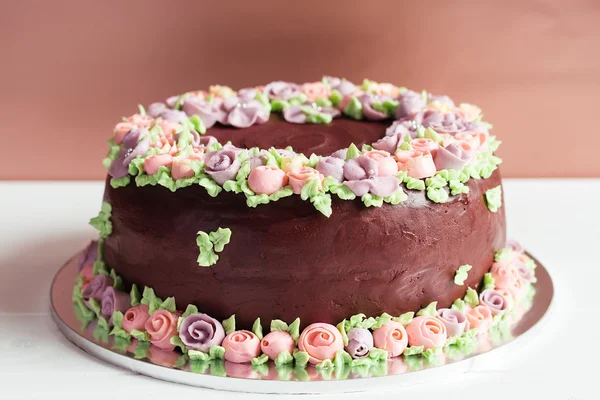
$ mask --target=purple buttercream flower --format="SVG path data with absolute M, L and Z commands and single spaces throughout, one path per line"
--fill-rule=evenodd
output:
M 264 93 L 272 100 L 282 100 L 286 101 L 293 98 L 298 97 L 302 94 L 301 90 L 300 85 L 294 83 L 282 81 L 274 81 L 264 86 Z
M 343 168 L 345 163 L 344 159 L 330 156 L 320 159 L 316 166 L 317 171 L 318 171 L 325 176 L 330 176 L 341 182 L 343 181 L 344 175 Z
M 229 125 L 240 128 L 245 128 L 257 124 L 261 124 L 268 121 L 270 114 L 269 108 L 254 98 L 258 92 L 255 88 L 246 88 L 239 91 L 237 95 L 229 97 L 223 100 L 220 107 L 223 112 L 223 116 L 218 121 L 225 125 Z
M 292 151 L 284 149 L 276 149 L 277 153 L 283 157 L 293 157 L 297 154 L 293 151 Z
M 346 162 L 343 168 L 344 177 L 346 180 L 343 184 L 347 186 L 356 196 L 361 196 L 369 192 L 380 197 L 385 197 L 389 196 L 397 190 L 400 184 L 400 180 L 394 176 L 378 176 L 379 164 L 373 159 L 363 155 L 352 159 Z
M 207 101 L 199 97 L 191 97 L 186 100 L 182 107 L 183 111 L 189 116 L 194 115 L 198 116 L 202 121 L 204 125 L 207 129 L 212 127 L 216 122 L 225 119 L 226 113 L 221 107 L 222 103 L 222 99 L 216 98 L 211 101 Z
M 363 358 L 367 356 L 374 345 L 373 337 L 371 333 L 368 329 L 360 328 L 352 328 L 347 332 L 348 340 L 348 344 L 345 349 L 349 353 L 352 358 Z
M 417 122 L 409 118 L 405 118 L 394 122 L 386 129 L 386 136 L 392 136 L 400 134 L 403 139 L 406 134 L 411 135 L 411 138 L 416 138 L 418 134 L 417 129 L 420 126 Z
M 465 128 L 467 131 L 482 132 L 488 134 L 489 134 L 489 130 L 488 125 L 480 121 L 468 121 L 470 122 L 465 122 Z
M 508 241 L 507 239 L 506 247 L 517 253 L 522 254 L 524 251 L 524 249 L 522 245 L 517 241 L 513 239 L 509 239 Z
M 199 145 L 203 145 L 203 146 L 207 147 L 214 143 L 216 143 L 218 142 L 216 138 L 214 136 L 206 135 L 202 135 L 204 136 L 200 136 Z
M 288 107 L 283 110 L 283 116 L 286 121 L 291 123 L 302 124 L 306 123 L 308 119 L 309 114 L 325 114 L 330 115 L 333 119 L 341 115 L 341 113 L 338 109 L 330 107 L 322 107 L 314 105 L 306 104 L 301 105 L 293 106 Z
M 222 185 L 225 181 L 234 179 L 239 171 L 241 165 L 237 157 L 238 151 L 230 149 L 225 150 L 220 150 L 207 153 L 205 159 L 205 172 L 210 175 L 217 184 Z
M 384 101 L 393 99 L 389 96 L 378 96 L 368 93 L 366 93 L 359 96 L 358 99 L 363 107 L 363 116 L 368 120 L 384 120 L 390 117 L 387 113 L 379 111 L 374 108 L 374 104 L 378 102 L 381 103 L 386 102 Z
M 372 147 L 377 150 L 387 151 L 393 155 L 397 150 L 399 145 L 404 139 L 404 137 L 409 134 L 405 132 L 403 133 L 397 133 L 393 135 L 383 137 L 376 142 L 372 144 Z
M 89 302 L 90 299 L 94 299 L 100 301 L 103 294 L 107 287 L 112 287 L 113 283 L 112 279 L 103 274 L 99 274 L 83 289 L 82 293 L 82 297 L 85 303 Z
M 190 130 L 191 138 L 191 145 L 195 147 L 200 145 L 202 141 L 202 137 L 201 136 L 198 132 L 194 130 Z M 174 138 L 176 142 L 178 141 L 180 136 L 183 132 L 177 132 L 174 136 Z
M 376 177 L 379 167 L 377 162 L 373 159 L 363 155 L 352 159 L 346 162 L 343 168 L 344 176 L 345 180 L 361 180 Z
M 331 157 L 338 158 L 345 160 L 347 156 L 347 154 L 348 148 L 344 148 L 336 151 L 331 154 Z
M 424 112 L 415 114 L 415 120 L 426 128 L 430 128 L 439 133 L 446 133 L 454 135 L 459 132 L 466 131 L 466 126 L 465 121 L 457 114 L 453 112 L 447 112 L 443 114 L 432 110 L 427 110 Z
M 150 142 L 149 131 L 145 128 L 135 128 L 137 129 L 132 129 L 124 136 L 121 149 L 118 155 L 112 163 L 108 171 L 109 175 L 114 178 L 121 178 L 128 175 L 128 167 L 130 163 L 136 156 L 145 154 L 149 150 Z
M 156 102 L 149 105 L 146 111 L 147 115 L 151 116 L 153 118 L 158 118 L 161 114 L 162 112 L 167 110 L 168 109 L 166 104 L 161 102 Z
M 463 148 L 459 143 L 451 143 L 444 147 L 439 147 L 434 158 L 434 163 L 438 171 L 446 169 L 450 169 L 459 170 L 471 160 L 472 152 Z
M 93 264 L 97 260 L 98 256 L 98 241 L 92 240 L 81 253 L 78 259 L 78 270 L 81 271 L 86 265 Z
M 492 289 L 488 289 L 483 291 L 480 295 L 480 303 L 490 309 L 493 315 L 501 315 L 505 313 L 510 307 L 511 303 L 511 299 L 508 299 L 502 292 Z
M 208 352 L 211 346 L 216 345 L 220 345 L 226 335 L 220 322 L 205 314 L 200 313 L 198 314 L 192 314 L 188 316 L 183 320 L 179 329 L 179 335 L 182 341 L 188 348 L 205 352 Z
M 165 120 L 170 122 L 183 123 L 187 120 L 187 116 L 185 112 L 177 110 L 165 108 L 158 116 Z
M 446 328 L 448 337 L 453 337 L 461 335 L 469 329 L 469 322 L 464 313 L 458 310 L 448 308 L 444 308 L 437 311 L 438 317 L 444 324 Z
M 396 109 L 396 118 L 399 119 L 410 116 L 425 107 L 426 103 L 424 98 L 423 98 L 422 94 L 409 90 L 399 95 L 397 99 L 399 103 L 398 107 Z
M 114 311 L 119 311 L 125 313 L 130 307 L 130 295 L 124 292 L 115 290 L 112 286 L 108 286 L 104 291 L 101 297 L 101 314 L 105 319 L 110 320 Z
M 431 103 L 435 102 L 440 104 L 445 105 L 452 107 L 456 107 L 454 102 L 449 96 L 445 95 L 431 95 L 430 93 L 429 98 L 429 102 Z
M 356 85 L 349 81 L 345 79 L 341 79 L 337 77 L 325 76 L 326 83 L 330 86 L 332 90 L 336 90 L 340 92 L 344 96 L 348 96 L 354 94 L 356 91 Z

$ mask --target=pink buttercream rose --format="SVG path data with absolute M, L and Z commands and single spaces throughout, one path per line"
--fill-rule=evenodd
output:
M 139 128 L 149 128 L 154 120 L 151 116 L 148 115 L 134 114 L 133 115 L 127 118 L 127 122 L 131 122 Z
M 512 264 L 506 261 L 501 261 L 493 263 L 490 273 L 494 279 L 495 284 L 495 288 L 507 290 L 512 294 L 513 299 L 518 300 L 524 293 L 526 287 L 516 267 Z
M 313 82 L 311 83 L 306 83 L 301 86 L 301 90 L 306 96 L 308 101 L 313 101 L 319 98 L 328 98 L 331 94 L 331 90 L 329 86 L 321 82 Z
M 303 167 L 297 170 L 293 170 L 288 173 L 289 183 L 293 190 L 295 194 L 300 194 L 304 185 L 313 179 L 317 179 L 319 182 L 318 189 L 320 190 L 322 187 L 322 181 L 324 180 L 324 176 L 315 169 L 310 167 Z
M 343 351 L 344 345 L 342 335 L 335 326 L 325 323 L 313 323 L 304 329 L 298 341 L 298 346 L 300 350 L 308 353 L 309 357 L 309 362 L 314 365 L 318 364 L 327 359 L 332 360 L 339 349 Z
M 150 334 L 150 342 L 157 347 L 166 350 L 173 350 L 175 346 L 170 343 L 170 339 L 177 334 L 177 326 L 178 316 L 166 310 L 156 310 L 145 323 L 145 330 Z
M 172 136 L 181 131 L 183 127 L 182 126 L 182 125 L 176 122 L 164 120 L 165 119 L 162 119 L 156 123 L 161 127 L 163 134 Z
M 476 120 L 481 114 L 482 110 L 478 107 L 474 105 L 465 103 L 461 103 L 458 107 L 454 109 L 454 112 L 460 116 L 464 121 L 470 122 Z
M 480 149 L 482 144 L 481 139 L 482 139 L 480 135 L 474 132 L 469 131 L 460 132 L 456 133 L 455 138 L 459 143 L 464 143 L 462 142 L 468 143 L 475 156 L 475 151 Z M 485 137 L 482 138 L 485 140 Z
M 426 349 L 442 346 L 446 342 L 447 336 L 446 325 L 438 318 L 426 316 L 420 316 L 415 318 L 407 325 L 406 329 L 410 346 L 422 346 Z
M 250 174 L 248 178 L 248 184 L 251 190 L 258 194 L 265 194 L 269 195 L 274 193 L 286 186 L 288 183 L 288 178 L 284 171 L 274 166 L 257 166 Z
M 416 138 L 411 141 L 410 145 L 412 146 L 413 150 L 421 151 L 423 153 L 427 153 L 427 152 L 431 153 L 432 157 L 436 157 L 435 156 L 439 147 L 438 143 L 431 139 L 427 138 Z
M 493 323 L 491 310 L 487 306 L 480 305 L 470 309 L 465 313 L 468 321 L 470 329 L 477 329 L 477 334 L 479 335 L 484 334 L 491 328 Z
M 95 276 L 93 273 L 93 264 L 88 264 L 83 267 L 83 268 L 79 273 L 82 278 L 83 278 L 84 282 L 84 283 L 88 283 L 92 281 L 93 280 Z
M 137 128 L 137 126 L 131 122 L 120 122 L 115 126 L 114 131 L 115 134 L 114 139 L 115 144 L 120 145 L 123 141 L 124 136 L 132 129 Z
M 363 155 L 377 162 L 378 168 L 378 173 L 377 175 L 381 177 L 386 176 L 391 176 L 398 172 L 398 166 L 391 154 L 385 151 L 379 150 L 373 150 L 371 151 L 366 151 Z
M 387 351 L 389 357 L 395 357 L 401 355 L 408 345 L 408 338 L 407 331 L 401 323 L 393 321 L 390 321 L 373 331 L 373 336 L 374 346 L 377 348 L 382 349 Z
M 399 150 L 394 154 L 397 161 L 398 169 L 402 171 L 406 171 L 409 177 L 420 179 L 433 176 L 436 172 L 436 168 L 432 157 L 430 153 L 426 153 L 416 150 L 409 150 L 407 151 Z
M 173 157 L 172 162 L 171 176 L 176 180 L 193 177 L 195 174 L 191 166 L 191 159 L 187 157 L 183 156 L 176 156 L 178 157 Z
M 226 360 L 235 363 L 244 363 L 249 362 L 254 358 L 260 356 L 260 347 L 261 349 L 260 341 L 254 333 L 246 330 L 232 332 L 226 336 L 221 345 L 225 350 L 224 356 Z
M 148 175 L 152 175 L 158 172 L 159 168 L 162 166 L 168 167 L 172 165 L 173 161 L 173 157 L 169 154 L 158 154 L 160 155 L 155 155 L 147 157 L 144 162 L 144 170 Z
M 271 360 L 275 360 L 281 352 L 287 351 L 292 355 L 295 345 L 294 340 L 288 332 L 282 331 L 273 331 L 266 335 L 262 340 L 260 345 L 263 353 L 268 355 Z
M 140 304 L 140 305 L 132 307 L 125 312 L 123 316 L 122 323 L 122 327 L 126 332 L 130 332 L 134 329 L 140 330 L 144 330 L 146 323 L 150 317 L 148 313 L 149 308 L 148 305 Z
M 369 87 L 369 92 L 377 95 L 384 96 L 390 96 L 395 98 L 399 96 L 399 88 L 390 83 L 372 83 Z

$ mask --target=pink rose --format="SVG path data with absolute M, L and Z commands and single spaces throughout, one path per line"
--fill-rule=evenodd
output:
M 155 155 L 147 157 L 144 162 L 144 170 L 148 175 L 152 175 L 158 172 L 159 168 L 162 166 L 168 167 L 172 165 L 173 161 L 173 157 L 169 154 L 158 154 L 160 155 Z
M 324 84 L 321 82 L 314 82 L 310 83 L 306 83 L 301 86 L 301 90 L 306 96 L 308 101 L 313 101 L 319 98 L 328 98 L 331 94 L 331 90 L 329 86 Z
M 260 345 L 263 353 L 268 355 L 271 360 L 275 360 L 281 352 L 287 351 L 292 355 L 295 345 L 294 340 L 288 332 L 282 331 L 273 331 L 266 335 L 262 340 Z
M 495 288 L 508 290 L 516 301 L 524 294 L 525 286 L 517 268 L 512 264 L 506 261 L 501 261 L 493 263 L 490 273 L 494 279 L 495 284 Z
M 319 191 L 322 187 L 322 181 L 324 180 L 324 176 L 315 169 L 310 167 L 302 167 L 302 168 L 288 172 L 289 184 L 292 188 L 295 194 L 301 194 L 302 189 L 306 183 L 310 180 L 315 179 L 319 180 L 319 186 L 318 184 Z
M 369 86 L 369 92 L 377 95 L 384 96 L 386 95 L 395 98 L 399 96 L 399 88 L 390 83 L 374 83 Z
M 458 108 L 455 108 L 454 111 L 457 114 L 463 119 L 468 122 L 471 122 L 478 118 L 481 114 L 482 110 L 478 107 L 474 105 L 465 103 L 461 103 Z
M 254 358 L 260 356 L 260 341 L 254 333 L 246 330 L 232 332 L 226 336 L 221 345 L 225 350 L 224 356 L 226 360 L 235 363 L 244 363 L 249 362 Z
M 342 336 L 335 326 L 325 323 L 313 323 L 305 328 L 300 336 L 298 343 L 299 349 L 308 353 L 309 357 L 309 362 L 314 365 L 318 364 L 326 359 L 332 360 L 337 352 L 344 349 L 344 344 Z
M 195 174 L 191 167 L 191 159 L 183 156 L 176 156 L 178 157 L 173 157 L 172 162 L 171 176 L 176 180 L 193 177 Z
M 152 123 L 154 120 L 151 116 L 147 115 L 135 114 L 127 118 L 127 122 L 129 122 L 133 123 L 136 127 L 141 128 L 149 128 Z
M 403 325 L 398 322 L 391 321 L 372 331 L 373 333 L 374 347 L 388 351 L 388 357 L 395 357 L 401 355 L 408 345 L 408 337 L 407 332 Z
M 258 194 L 265 194 L 269 195 L 274 193 L 286 186 L 288 183 L 288 178 L 284 171 L 274 166 L 257 166 L 250 174 L 248 178 L 248 184 L 251 190 Z
M 477 333 L 478 335 L 486 333 L 492 326 L 493 321 L 492 318 L 492 314 L 491 310 L 487 306 L 480 305 L 467 311 L 466 316 L 469 323 L 470 329 L 477 329 Z
M 437 143 L 431 139 L 427 138 L 416 138 L 412 139 L 410 144 L 414 150 L 420 151 L 423 153 L 429 152 L 435 159 L 435 156 L 439 147 L 438 143 Z
M 115 144 L 120 145 L 123 141 L 124 136 L 132 129 L 136 128 L 137 126 L 131 122 L 120 122 L 115 126 L 114 131 L 115 135 L 114 140 Z
M 480 135 L 474 132 L 468 131 L 459 132 L 454 136 L 455 140 L 459 143 L 467 143 L 474 155 L 476 151 L 480 149 L 482 143 Z
M 442 346 L 446 341 L 447 337 L 447 333 L 445 325 L 440 319 L 427 316 L 420 316 L 415 318 L 407 325 L 406 329 L 410 346 L 422 346 L 426 349 Z
M 398 172 L 398 166 L 396 162 L 392 157 L 390 153 L 380 150 L 373 150 L 371 151 L 366 151 L 363 155 L 377 162 L 378 168 L 378 176 L 391 176 Z
M 80 276 L 82 276 L 84 283 L 88 283 L 92 281 L 93 280 L 95 276 L 93 273 L 93 264 L 86 264 L 80 272 Z
M 122 327 L 126 332 L 130 332 L 134 329 L 140 330 L 144 330 L 146 322 L 150 317 L 148 313 L 149 308 L 148 305 L 141 304 L 139 305 L 128 309 L 123 316 L 122 323 Z
M 409 177 L 420 179 L 433 176 L 436 172 L 436 168 L 432 157 L 430 153 L 426 153 L 416 150 L 402 151 L 404 150 L 399 150 L 394 154 L 397 161 L 398 169 L 402 171 L 406 171 Z
M 162 131 L 163 134 L 167 136 L 174 136 L 178 131 L 179 133 L 182 129 L 182 125 L 179 123 L 162 119 L 156 123 L 161 127 Z
M 150 334 L 150 342 L 157 347 L 166 350 L 173 350 L 175 346 L 170 343 L 170 339 L 177 334 L 177 326 L 178 316 L 166 310 L 156 310 L 145 323 L 145 330 Z

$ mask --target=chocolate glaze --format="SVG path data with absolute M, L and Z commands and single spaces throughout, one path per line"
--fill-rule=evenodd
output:
M 113 233 L 105 240 L 105 259 L 124 279 L 126 283 L 153 287 L 159 297 L 175 296 L 180 309 L 191 303 L 215 318 L 224 319 L 235 313 L 239 327 L 249 328 L 257 316 L 267 323 L 276 318 L 289 322 L 299 316 L 303 326 L 315 322 L 337 323 L 345 318 L 360 312 L 373 316 L 386 312 L 395 315 L 419 309 L 436 300 L 439 307 L 447 307 L 465 293 L 467 286 L 476 287 L 492 265 L 494 252 L 505 246 L 505 223 L 504 206 L 496 213 L 489 212 L 484 199 L 485 191 L 502 183 L 497 169 L 489 179 L 469 181 L 470 193 L 452 197 L 446 204 L 435 204 L 428 200 L 423 191 L 408 191 L 408 200 L 397 205 L 384 204 L 381 208 L 366 208 L 360 200 L 344 201 L 334 196 L 332 217 L 327 218 L 298 196 L 293 196 L 255 208 L 247 208 L 244 196 L 225 192 L 212 199 L 200 185 L 171 192 L 163 187 L 137 187 L 133 184 L 116 190 L 106 183 L 105 198 L 112 206 Z M 231 228 L 232 236 L 216 264 L 208 268 L 198 266 L 197 231 L 214 232 L 218 227 Z M 456 286 L 453 281 L 456 269 L 463 264 L 473 265 L 465 286 Z

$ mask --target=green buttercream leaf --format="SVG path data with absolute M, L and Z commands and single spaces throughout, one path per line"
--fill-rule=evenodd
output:
M 475 307 L 479 305 L 479 300 L 477 292 L 473 289 L 469 287 L 466 293 L 464 298 L 464 302 L 468 305 L 472 307 Z
M 81 317 L 86 320 L 95 318 L 95 313 L 86 306 L 82 299 L 79 299 L 76 301 L 76 305 L 79 310 Z
M 376 361 L 384 361 L 388 359 L 388 352 L 385 350 L 377 348 L 372 348 L 369 353 L 368 357 Z
M 321 193 L 311 198 L 311 202 L 316 209 L 324 215 L 329 218 L 332 213 L 331 204 L 331 196 L 328 194 L 323 194 Z
M 281 320 L 277 319 L 273 320 L 272 319 L 270 326 L 270 330 L 271 332 L 276 331 L 283 331 L 287 332 L 289 327 L 288 324 Z
M 241 181 L 247 179 L 251 171 L 251 167 L 252 165 L 251 161 L 247 160 L 242 163 L 240 168 L 236 176 L 236 181 L 240 182 Z
M 97 316 L 101 315 L 101 306 L 97 299 L 92 298 L 88 301 L 89 307 L 94 313 Z
M 168 297 L 160 304 L 159 309 L 166 310 L 172 313 L 176 312 L 176 305 L 175 298 L 173 297 Z
M 251 364 L 254 366 L 261 365 L 267 363 L 269 359 L 268 355 L 264 354 L 263 354 L 258 357 L 254 358 L 251 360 Z
M 399 144 L 398 149 L 404 151 L 408 151 L 412 150 L 412 146 L 408 143 L 404 141 L 403 142 Z M 411 135 L 406 135 L 409 136 Z
M 214 246 L 210 239 L 209 235 L 203 231 L 199 231 L 196 241 L 197 245 L 199 249 L 199 255 L 197 259 L 198 264 L 203 267 L 209 267 L 217 262 L 219 258 L 214 252 L 213 249 Z
M 334 366 L 332 360 L 328 359 L 326 359 L 317 364 L 315 368 L 318 370 L 323 370 L 332 369 Z
M 257 92 L 255 96 L 255 100 L 256 100 L 259 102 L 269 110 L 270 113 L 271 109 L 271 105 L 268 97 L 264 92 L 258 91 Z
M 391 321 L 392 321 L 393 317 L 389 314 L 384 312 L 381 316 L 374 318 L 376 319 L 376 323 L 372 326 L 372 329 L 377 329 L 381 327 Z
M 513 256 L 513 251 L 509 248 L 503 248 L 501 249 L 495 253 L 494 260 L 497 262 L 502 261 L 506 261 L 510 260 Z
M 181 317 L 184 318 L 185 318 L 190 315 L 196 314 L 198 313 L 198 309 L 195 305 L 191 304 L 189 304 L 186 308 L 184 313 L 183 313 Z
M 319 112 L 311 112 L 307 114 L 307 120 L 305 120 L 309 123 L 316 124 L 328 124 L 332 122 L 333 118 L 330 114 Z
M 139 114 L 143 116 L 147 115 L 146 112 L 146 111 L 143 105 L 139 104 L 138 103 Z
M 344 368 L 343 367 L 344 365 L 352 362 L 352 358 L 347 352 L 343 350 L 338 350 L 340 351 L 337 351 L 333 360 L 333 364 L 336 369 Z
M 499 185 L 494 188 L 487 190 L 485 194 L 485 197 L 488 208 L 491 212 L 497 212 L 502 204 L 502 189 L 500 185 Z
M 227 334 L 228 334 L 235 331 L 236 329 L 235 314 L 233 314 L 227 319 L 223 321 L 222 320 L 222 325 L 226 333 Z
M 343 98 L 343 96 L 337 89 L 333 89 L 330 94 L 329 99 L 331 103 L 334 107 L 338 107 L 340 103 Z
M 242 192 L 240 191 L 242 191 L 238 182 L 232 180 L 228 180 L 223 183 L 223 189 L 228 192 L 233 192 L 237 194 Z
M 444 141 L 443 140 L 442 138 L 437 132 L 430 128 L 426 128 L 423 135 L 425 139 L 426 138 L 431 139 L 437 143 L 440 144 Z
M 399 203 L 408 199 L 408 197 L 401 188 L 399 188 L 391 195 L 383 198 L 383 200 L 387 203 L 395 205 Z
M 459 286 L 463 286 L 465 281 L 468 277 L 468 273 L 472 268 L 472 266 L 468 264 L 464 264 L 466 265 L 461 265 L 456 272 L 454 279 L 454 283 Z
M 301 199 L 305 201 L 310 198 L 312 198 L 318 194 L 319 194 L 321 183 L 320 179 L 319 179 L 315 177 L 307 181 L 302 188 L 301 193 Z
M 317 106 L 322 107 L 332 107 L 333 105 L 331 101 L 327 98 L 316 98 L 314 102 Z
M 176 347 L 179 347 L 183 353 L 187 353 L 188 351 L 187 347 L 185 345 L 182 341 L 180 337 L 177 335 L 174 336 L 170 338 L 170 343 Z
M 197 350 L 189 349 L 187 353 L 188 356 L 191 361 L 201 361 L 205 362 L 211 360 L 211 359 L 210 355 L 204 352 Z
M 260 317 L 258 317 L 254 322 L 252 328 L 252 332 L 257 336 L 259 340 L 262 340 L 263 338 L 263 333 Z
M 350 364 L 353 369 L 356 367 L 368 367 L 372 366 L 374 362 L 374 360 L 367 357 L 363 358 L 353 359 Z M 368 368 L 367 369 L 368 372 Z
M 225 245 L 229 244 L 231 236 L 231 230 L 228 228 L 223 228 L 219 227 L 216 231 L 209 234 L 210 241 L 214 244 L 214 250 L 217 252 L 222 252 L 225 246 Z
M 492 273 L 486 273 L 483 278 L 482 290 L 494 289 L 495 287 L 495 283 L 494 279 L 491 274 Z
M 288 327 L 288 332 L 294 340 L 295 341 L 297 341 L 300 335 L 300 318 L 296 318 Z
M 428 189 L 430 188 L 439 189 L 445 187 L 447 184 L 447 182 L 442 176 L 438 175 L 434 175 L 434 176 L 425 180 L 426 185 Z
M 481 176 L 479 175 L 478 168 L 473 164 L 469 164 L 463 168 L 463 171 L 471 177 L 471 178 L 476 179 L 481 179 Z
M 118 178 L 111 178 L 110 183 L 111 187 L 116 188 L 123 187 L 127 186 L 130 182 L 131 180 L 130 176 L 124 176 L 126 177 Z
M 102 202 L 101 209 L 98 215 L 89 221 L 90 225 L 99 231 L 99 235 L 101 238 L 105 238 L 109 236 L 112 232 L 112 224 L 110 220 L 112 208 L 110 204 L 106 202 Z
M 125 354 L 127 350 L 127 349 L 131 344 L 131 339 L 130 341 L 131 336 L 128 333 L 121 329 L 119 333 L 115 333 L 114 334 L 115 330 L 114 328 L 110 333 L 110 335 L 114 335 L 115 336 L 113 344 L 113 348 L 123 354 Z M 124 332 L 127 336 L 122 336 Z
M 298 352 L 294 352 L 293 356 L 297 367 L 305 367 L 309 360 L 309 356 L 307 352 L 303 351 L 296 351 Z
M 392 320 L 400 323 L 404 326 L 408 325 L 412 320 L 413 320 L 415 312 L 407 312 L 397 317 L 392 318 Z
M 210 369 L 211 375 L 224 377 L 227 376 L 227 375 L 224 364 L 224 360 L 212 360 L 210 364 Z
M 351 143 L 351 144 L 348 148 L 346 155 L 346 161 L 360 156 L 362 154 L 361 153 L 357 146 L 353 143 Z
M 216 197 L 222 190 L 222 188 L 213 180 L 206 176 L 199 178 L 198 184 L 206 189 L 208 194 L 212 197 Z
M 200 117 L 196 115 L 193 115 L 188 117 L 188 119 L 192 125 L 195 131 L 197 131 L 200 135 L 204 135 L 206 132 L 206 127 L 203 121 Z M 181 148 L 179 144 L 179 141 L 178 143 L 178 147 Z
M 345 200 L 352 200 L 356 198 L 356 195 L 345 185 L 341 183 L 334 178 L 330 177 L 327 177 L 324 182 L 329 179 L 328 189 L 332 193 L 337 195 L 340 199 Z
M 343 111 L 344 114 L 356 120 L 361 120 L 363 117 L 363 107 L 361 103 L 356 96 L 352 96 Z
M 157 184 L 167 188 L 173 192 L 176 190 L 176 184 L 170 174 L 170 167 L 161 166 L 156 173 L 152 175 L 156 183 Z
M 345 319 L 342 321 L 336 326 L 337 328 L 340 332 L 341 333 L 344 345 L 345 346 L 349 345 L 348 344 L 348 338 L 346 330 L 346 319 Z
M 271 101 L 271 108 L 273 112 L 281 112 L 290 106 L 290 102 L 283 100 L 275 99 Z
M 418 311 L 416 315 L 419 316 L 423 316 L 436 317 L 437 315 L 437 311 L 436 309 L 437 305 L 437 301 L 433 302 L 431 302 L 427 307 L 422 309 Z
M 284 352 L 279 353 L 275 360 L 274 361 L 275 365 L 280 366 L 278 365 L 283 365 L 291 363 L 295 360 L 294 359 L 291 354 L 287 351 L 282 351 Z
M 363 313 L 361 313 L 351 316 L 349 322 L 350 322 L 350 326 L 351 328 L 358 327 L 358 326 L 366 317 L 367 316 Z
M 466 309 L 466 304 L 463 299 L 458 299 L 456 300 L 455 300 L 451 307 L 451 308 L 459 311 L 464 313 Z
M 448 183 L 452 195 L 456 195 L 464 193 L 469 193 L 469 188 L 463 184 L 460 180 L 456 179 L 451 179 Z
M 406 184 L 406 188 L 410 190 L 418 190 L 420 191 L 425 190 L 425 183 L 422 179 L 418 179 L 410 177 L 406 177 L 404 181 Z
M 425 131 L 426 129 L 421 125 L 417 127 L 417 138 L 425 138 Z M 409 136 L 411 135 L 406 135 Z
M 431 187 L 427 189 L 427 197 L 432 201 L 436 203 L 445 203 L 448 199 L 448 192 L 443 188 L 435 188 Z
M 136 346 L 134 349 L 134 358 L 137 359 L 141 359 L 145 358 L 149 356 L 151 343 L 147 341 L 140 341 Z
M 424 346 L 410 346 L 412 347 L 408 347 L 403 351 L 403 355 L 406 356 L 412 356 L 420 354 L 422 354 L 424 350 Z
M 306 165 L 312 168 L 315 168 L 321 158 L 321 157 L 313 153 L 310 156 Z
M 488 139 L 488 148 L 490 152 L 495 153 L 499 147 L 502 142 L 497 140 L 495 136 L 489 136 Z
M 361 198 L 361 199 L 366 207 L 381 207 L 383 204 L 383 198 L 379 196 L 374 195 L 370 193 L 365 193 Z
M 218 345 L 214 345 L 210 347 L 208 355 L 213 359 L 224 359 L 225 349 L 224 347 Z
M 113 281 L 113 288 L 116 290 L 121 290 L 123 289 L 123 285 L 122 278 L 115 273 L 117 272 L 113 269 L 111 269 L 110 272 L 109 276 Z
M 147 332 L 135 329 L 132 329 L 130 333 L 132 335 L 131 336 L 140 341 L 148 341 L 149 339 L 149 335 Z
M 263 193 L 263 194 L 258 195 L 254 195 L 247 197 L 246 202 L 249 207 L 254 208 L 261 204 L 267 204 L 269 203 L 269 199 L 268 195 Z
M 104 323 L 100 323 L 100 318 L 93 332 L 93 336 L 95 340 L 103 343 L 107 343 L 109 339 L 109 332 L 105 322 Z
M 430 348 L 423 352 L 422 356 L 428 364 L 429 365 L 434 365 L 440 362 L 440 357 L 442 354 L 442 350 L 441 346 L 436 348 Z
M 98 316 L 97 318 L 97 322 L 98 326 L 103 328 L 103 329 L 107 331 L 108 335 L 109 333 L 109 323 L 107 319 L 101 316 Z
M 141 300 L 141 296 L 138 287 L 134 284 L 133 283 L 130 293 L 131 306 L 133 307 L 139 305 Z
M 294 194 L 292 188 L 289 186 L 287 186 L 268 196 L 269 201 L 276 201 L 282 198 L 287 197 L 288 197 Z
M 94 262 L 93 265 L 93 270 L 92 272 L 94 276 L 96 276 L 100 274 L 108 276 L 110 274 L 109 273 L 105 264 L 100 258 Z
M 123 314 L 121 311 L 114 311 L 112 315 L 112 322 L 114 327 L 117 328 L 122 328 L 122 324 Z

